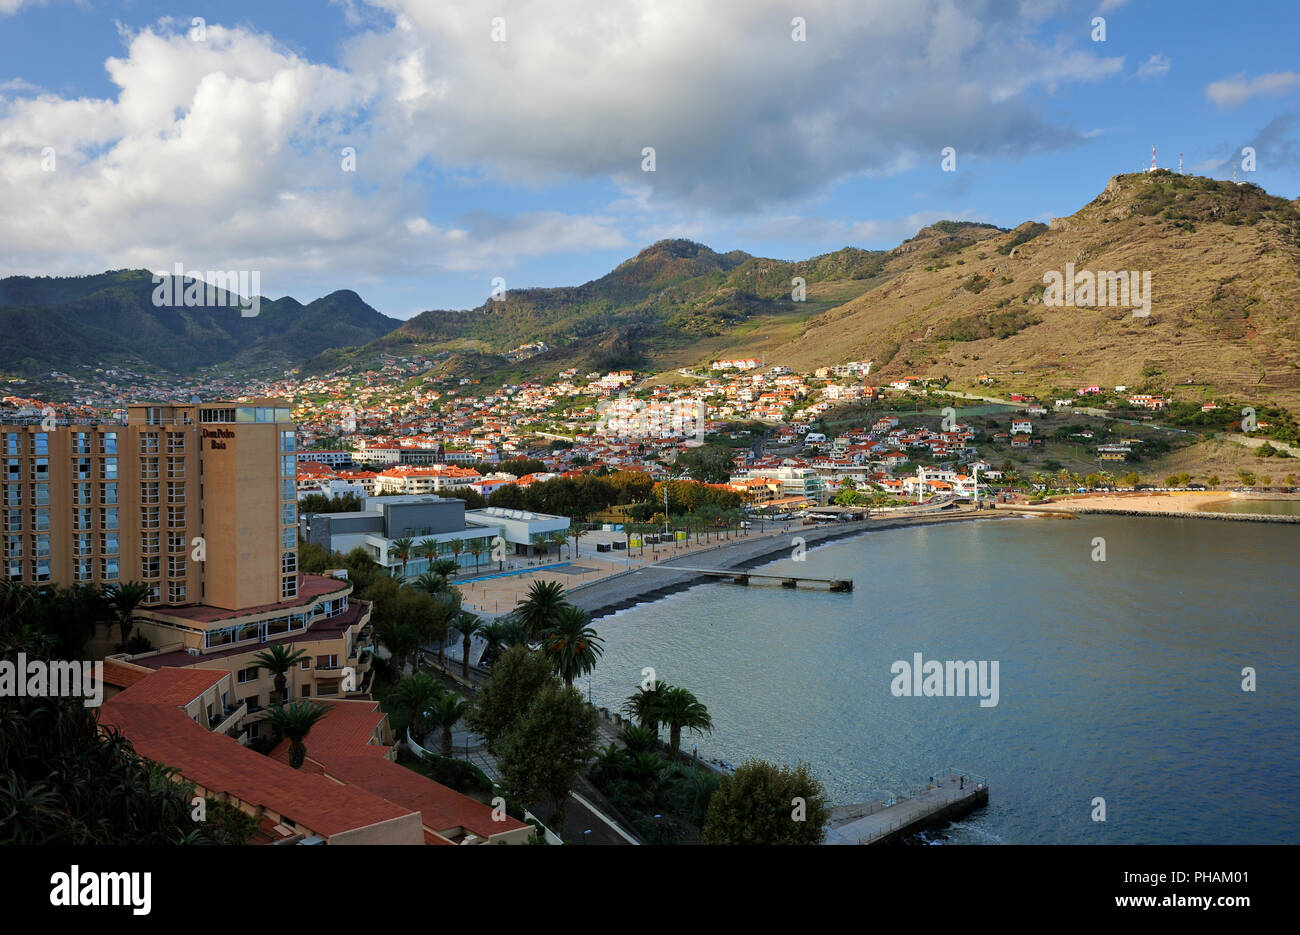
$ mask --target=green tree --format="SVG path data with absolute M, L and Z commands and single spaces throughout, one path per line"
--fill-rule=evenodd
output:
M 575 679 L 594 670 L 598 657 L 603 654 L 602 639 L 590 625 L 591 617 L 579 608 L 567 604 L 559 608 L 551 627 L 543 636 L 542 649 L 554 666 L 557 673 L 570 688 Z
M 498 768 L 507 799 L 521 805 L 537 806 L 548 796 L 552 806 L 548 824 L 554 828 L 562 828 L 568 798 L 574 782 L 596 752 L 598 716 L 577 690 L 551 681 L 540 688 L 531 699 L 523 714 L 499 743 Z
M 289 757 L 290 766 L 295 769 L 300 769 L 306 757 L 305 740 L 316 723 L 328 715 L 329 709 L 327 705 L 315 702 L 300 702 L 285 706 L 276 706 L 270 709 L 269 718 L 272 727 L 282 736 L 290 740 Z
M 712 731 L 712 722 L 706 706 L 697 699 L 689 690 L 679 687 L 668 687 L 663 693 L 662 699 L 658 706 L 659 720 L 668 727 L 670 739 L 670 758 L 676 760 L 679 750 L 682 730 L 687 729 L 701 734 Z
M 470 703 L 453 692 L 448 692 L 435 702 L 431 711 L 431 718 L 434 724 L 441 728 L 441 755 L 448 757 L 452 756 L 452 732 L 454 727 L 462 718 L 470 708 Z
M 557 581 L 533 581 L 526 595 L 516 606 L 512 615 L 522 622 L 530 641 L 535 641 L 541 638 L 554 626 L 561 608 L 567 605 L 564 585 Z
M 429 728 L 431 712 L 436 702 L 447 693 L 434 677 L 426 673 L 420 672 L 401 679 L 391 690 L 385 700 L 385 709 L 397 714 L 415 739 L 420 743 Z
M 712 795 L 701 832 L 701 843 L 711 845 L 733 845 L 821 844 L 830 812 L 822 784 L 803 763 L 793 769 L 756 760 L 746 762 L 731 775 L 721 777 L 717 790 Z
M 413 540 L 409 535 L 391 540 L 389 547 L 389 554 L 401 563 L 401 579 L 405 582 L 408 563 L 413 554 Z
M 126 644 L 129 640 L 133 624 L 134 612 L 149 594 L 150 588 L 145 583 L 131 581 L 119 584 L 111 584 L 104 587 L 104 597 L 116 618 L 122 638 L 122 643 Z
M 483 621 L 475 615 L 467 612 L 462 612 L 457 618 L 454 626 L 461 635 L 462 639 L 462 677 L 468 682 L 469 659 L 473 638 L 481 629 Z
M 657 681 L 648 689 L 640 685 L 636 692 L 626 698 L 623 706 L 624 712 L 635 718 L 640 725 L 650 729 L 657 737 L 660 717 L 659 712 L 665 693 L 672 687 L 665 682 Z
M 253 656 L 255 662 L 271 671 L 274 677 L 273 683 L 282 703 L 288 702 L 287 673 L 305 659 L 310 658 L 308 651 L 294 648 L 292 644 L 276 644 Z
M 516 645 L 504 652 L 493 666 L 489 679 L 481 685 L 466 720 L 471 729 L 482 737 L 489 752 L 498 755 L 501 740 L 522 718 L 530 703 L 546 685 L 559 684 L 550 663 L 542 654 L 531 651 L 525 646 Z

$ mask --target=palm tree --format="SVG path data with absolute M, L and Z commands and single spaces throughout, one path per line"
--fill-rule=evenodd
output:
M 287 672 L 297 665 L 304 659 L 309 658 L 309 653 L 304 650 L 294 649 L 293 644 L 276 644 L 254 656 L 254 661 L 261 666 L 269 669 L 274 675 L 274 687 L 279 694 L 282 703 L 288 702 L 287 681 Z
M 598 750 L 590 772 L 595 779 L 610 781 L 618 778 L 628 758 L 628 754 L 615 743 L 612 742 L 605 747 Z
M 413 541 L 411 537 L 401 537 L 392 540 L 389 547 L 389 554 L 400 561 L 402 572 L 401 577 L 404 582 L 406 575 L 407 564 L 413 553 Z
M 557 560 L 560 556 L 560 547 L 563 546 L 567 547 L 568 537 L 567 531 L 563 530 L 557 530 L 552 532 L 546 537 L 550 542 L 556 546 L 557 554 Z
M 462 635 L 462 676 L 468 682 L 469 657 L 473 638 L 479 631 L 482 626 L 482 620 L 475 615 L 467 612 L 462 612 L 454 626 Z
M 471 704 L 453 692 L 445 693 L 433 706 L 430 715 L 433 723 L 442 729 L 441 744 L 442 755 L 448 757 L 452 756 L 452 729 L 461 719 Z
M 428 594 L 433 595 L 444 593 L 449 590 L 449 584 L 444 576 L 431 571 L 425 571 L 414 581 L 414 587 Z
M 659 741 L 657 732 L 646 726 L 640 726 L 628 725 L 620 733 L 619 738 L 630 753 L 652 752 L 657 749 Z
M 432 571 L 440 551 L 440 547 L 437 540 L 429 538 L 422 540 L 414 546 L 414 553 L 423 558 L 427 561 L 427 569 Z
M 623 708 L 626 713 L 635 718 L 640 725 L 649 729 L 657 736 L 659 725 L 659 707 L 667 690 L 672 687 L 665 682 L 660 681 L 655 683 L 653 689 L 640 688 L 626 699 Z
M 590 625 L 591 619 L 587 613 L 571 605 L 566 604 L 560 608 L 552 626 L 543 638 L 543 648 L 551 660 L 558 674 L 570 688 L 575 678 L 593 670 L 598 657 L 603 654 L 602 640 Z
M 659 715 L 661 720 L 668 725 L 670 734 L 670 758 L 674 760 L 677 758 L 683 728 L 700 733 L 711 732 L 712 726 L 711 718 L 706 707 L 687 688 L 671 687 L 666 690 L 659 706 Z
M 475 573 L 477 574 L 479 567 L 480 556 L 486 551 L 486 546 L 482 539 L 474 539 L 469 543 L 468 548 L 469 553 L 474 557 L 475 565 Z
M 463 539 L 458 537 L 451 540 L 448 545 L 453 554 L 455 562 L 456 569 L 459 570 L 459 556 L 465 548 L 466 544 Z
M 312 727 L 329 713 L 329 706 L 316 702 L 300 702 L 285 706 L 276 706 L 270 709 L 269 719 L 274 729 L 282 736 L 290 740 L 289 757 L 290 766 L 295 769 L 300 769 L 306 757 L 306 748 L 304 742 Z
M 399 673 L 404 671 L 406 660 L 421 647 L 421 636 L 417 627 L 407 621 L 395 620 L 385 620 L 376 624 L 376 633 L 380 641 L 389 651 L 394 666 Z
M 409 734 L 419 742 L 423 739 L 431 712 L 437 702 L 447 693 L 434 677 L 426 673 L 416 673 L 408 677 L 401 679 L 393 688 L 389 695 L 388 700 L 407 716 Z
M 527 596 L 517 604 L 513 614 L 524 624 L 527 639 L 534 642 L 550 630 L 555 621 L 559 608 L 565 604 L 565 588 L 561 582 L 549 581 L 534 581 L 527 592 Z
M 150 593 L 150 586 L 140 582 L 127 582 L 120 584 L 111 584 L 105 587 L 104 596 L 118 623 L 124 645 L 128 641 L 133 627 L 133 615 L 135 610 Z
M 509 642 L 509 627 L 507 623 L 500 621 L 494 621 L 490 623 L 480 623 L 475 634 L 485 640 L 486 644 L 481 660 L 495 659 L 501 648 Z
M 575 521 L 571 521 L 568 535 L 573 541 L 570 558 L 576 558 L 579 554 L 579 542 L 582 530 L 579 524 Z
M 449 628 L 461 613 L 461 593 L 454 588 L 450 588 L 444 593 L 434 596 L 434 618 L 430 630 L 437 635 L 438 643 L 438 663 L 445 668 L 445 647 L 447 639 L 447 632 Z

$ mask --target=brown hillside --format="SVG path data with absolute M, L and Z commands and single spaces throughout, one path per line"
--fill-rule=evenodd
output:
M 807 322 L 801 336 L 768 353 L 768 360 L 801 369 L 856 359 L 874 359 L 872 378 L 909 374 L 952 376 L 953 387 L 996 395 L 1012 386 L 1043 392 L 1086 384 L 1142 386 L 1188 400 L 1218 395 L 1270 400 L 1295 410 L 1300 404 L 1300 216 L 1296 203 L 1268 195 L 1258 187 L 1162 172 L 1116 176 L 1095 200 L 1070 217 L 1053 220 L 1048 227 L 1027 223 L 1010 232 L 948 222 L 928 228 L 890 253 L 876 288 Z M 1126 308 L 1047 307 L 1040 299 L 1046 270 L 1064 271 L 1070 261 L 1078 271 L 1150 270 L 1152 293 L 1150 317 L 1136 317 Z M 992 389 L 978 387 L 981 373 L 998 380 Z

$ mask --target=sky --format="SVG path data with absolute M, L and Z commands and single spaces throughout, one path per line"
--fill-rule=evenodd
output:
M 794 261 L 850 246 L 887 250 L 940 218 L 975 220 L 1006 226 L 1071 214 L 1098 194 L 1112 175 L 1158 165 L 1223 179 L 1237 175 L 1287 199 L 1300 196 L 1300 2 L 1259 0 L 1246 4 L 1152 0 L 228 0 L 185 7 L 142 0 L 0 0 L 0 275 L 79 275 L 121 268 L 259 271 L 264 295 L 305 300 L 351 288 L 382 313 L 404 319 L 427 309 L 477 307 L 501 279 L 507 288 L 573 285 L 597 278 L 657 240 L 682 236 L 713 247 Z

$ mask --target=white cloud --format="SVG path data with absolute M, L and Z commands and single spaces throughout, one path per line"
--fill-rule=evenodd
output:
M 1168 57 L 1159 53 L 1155 53 L 1137 69 L 1137 78 L 1152 78 L 1164 76 L 1171 69 L 1171 63 Z
M 35 95 L 0 99 L 0 255 L 22 271 L 77 272 L 120 266 L 262 269 L 269 288 L 276 270 L 363 277 L 508 267 L 519 257 L 626 246 L 639 229 L 697 230 L 702 219 L 793 214 L 847 178 L 891 175 L 937 160 L 944 145 L 967 156 L 1021 155 L 1080 141 L 1080 132 L 1047 119 L 1036 100 L 1065 84 L 1095 82 L 1119 73 L 1124 59 L 1101 57 L 1084 38 L 1061 41 L 1038 33 L 1045 21 L 1001 0 L 806 1 L 807 42 L 792 42 L 786 0 L 736 0 L 703 8 L 694 0 L 593 6 L 588 0 L 500 0 L 494 14 L 507 18 L 507 42 L 492 42 L 490 17 L 464 4 L 370 0 L 342 4 L 351 21 L 369 24 L 343 47 L 337 65 L 315 63 L 263 34 L 209 23 L 205 42 L 190 42 L 187 18 L 123 35 L 124 52 L 105 62 L 113 96 L 69 98 L 4 84 Z M 619 199 L 593 213 L 530 209 L 507 217 L 441 215 L 422 174 L 432 167 L 445 184 L 503 183 L 518 189 L 589 180 L 611 184 Z M 824 236 L 850 241 L 886 239 L 879 222 L 821 222 Z M 341 147 L 356 147 L 357 172 L 341 171 Z M 656 147 L 657 172 L 640 171 L 644 146 Z M 57 153 L 57 171 L 42 171 L 43 148 Z
M 0 15 L 11 14 L 15 13 L 25 4 L 33 5 L 43 3 L 45 0 L 0 0 Z
M 1283 97 L 1300 86 L 1300 74 L 1288 71 L 1266 74 L 1248 80 L 1244 73 L 1209 84 L 1205 92 L 1208 98 L 1223 107 L 1236 107 L 1257 96 Z

